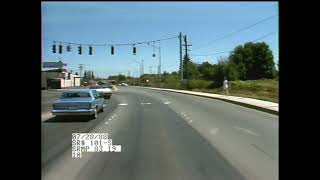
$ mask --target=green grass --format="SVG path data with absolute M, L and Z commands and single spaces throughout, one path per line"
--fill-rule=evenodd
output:
M 263 100 L 274 102 L 278 103 L 278 81 L 274 80 L 267 79 L 263 80 L 258 80 L 238 81 L 232 81 L 231 84 L 229 91 L 229 95 L 234 96 L 246 97 Z M 195 89 L 192 91 L 209 92 L 207 93 L 223 94 L 223 91 L 222 86 L 221 88 L 211 89 Z
M 229 95 L 233 96 L 246 97 L 257 99 L 274 102 L 278 103 L 278 80 L 270 79 L 261 79 L 261 80 L 231 81 L 231 83 L 229 91 Z M 213 89 L 205 88 L 213 81 L 195 80 L 191 80 L 189 87 L 194 91 L 211 93 L 218 94 L 224 94 L 222 87 Z M 187 88 L 181 84 L 179 79 L 173 79 L 164 83 L 155 83 L 151 82 L 147 85 L 150 87 L 156 87 L 172 89 L 182 89 L 187 90 Z M 147 86 L 146 84 L 143 86 Z

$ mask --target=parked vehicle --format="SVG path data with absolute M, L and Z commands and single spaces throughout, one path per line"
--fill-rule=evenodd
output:
M 103 112 L 105 104 L 104 105 L 105 100 L 101 94 L 95 90 L 91 89 L 74 89 L 72 90 L 67 90 L 63 92 L 60 98 L 60 99 L 53 103 L 53 108 L 52 113 L 53 115 L 62 116 L 81 115 L 85 116 L 89 116 L 95 119 L 98 115 L 98 112 Z
M 105 99 L 110 99 L 112 94 L 112 89 L 110 88 L 106 85 L 102 85 L 98 86 L 90 86 L 89 89 L 93 89 L 97 91 L 104 96 Z

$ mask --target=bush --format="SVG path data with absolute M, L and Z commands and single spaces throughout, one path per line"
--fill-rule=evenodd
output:
M 257 91 L 267 91 L 274 92 L 277 90 L 278 86 L 278 81 L 270 79 L 260 79 L 262 80 L 257 80 L 239 81 L 241 80 L 235 81 L 231 81 L 231 83 L 230 88 L 235 90 L 246 89 L 244 90 Z
M 187 89 L 192 89 L 190 90 L 195 89 L 204 89 L 208 88 L 208 87 L 211 83 L 211 81 L 201 80 L 190 80 L 187 84 Z

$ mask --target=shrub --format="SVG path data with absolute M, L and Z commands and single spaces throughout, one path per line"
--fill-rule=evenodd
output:
M 192 89 L 190 90 L 195 89 L 204 89 L 208 88 L 208 87 L 211 83 L 211 81 L 201 80 L 190 80 L 187 84 L 187 89 Z

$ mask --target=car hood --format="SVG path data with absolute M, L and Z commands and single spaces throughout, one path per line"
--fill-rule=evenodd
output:
M 56 103 L 71 102 L 91 102 L 92 100 L 93 99 L 89 97 L 87 98 L 66 98 L 60 99 L 54 102 Z

